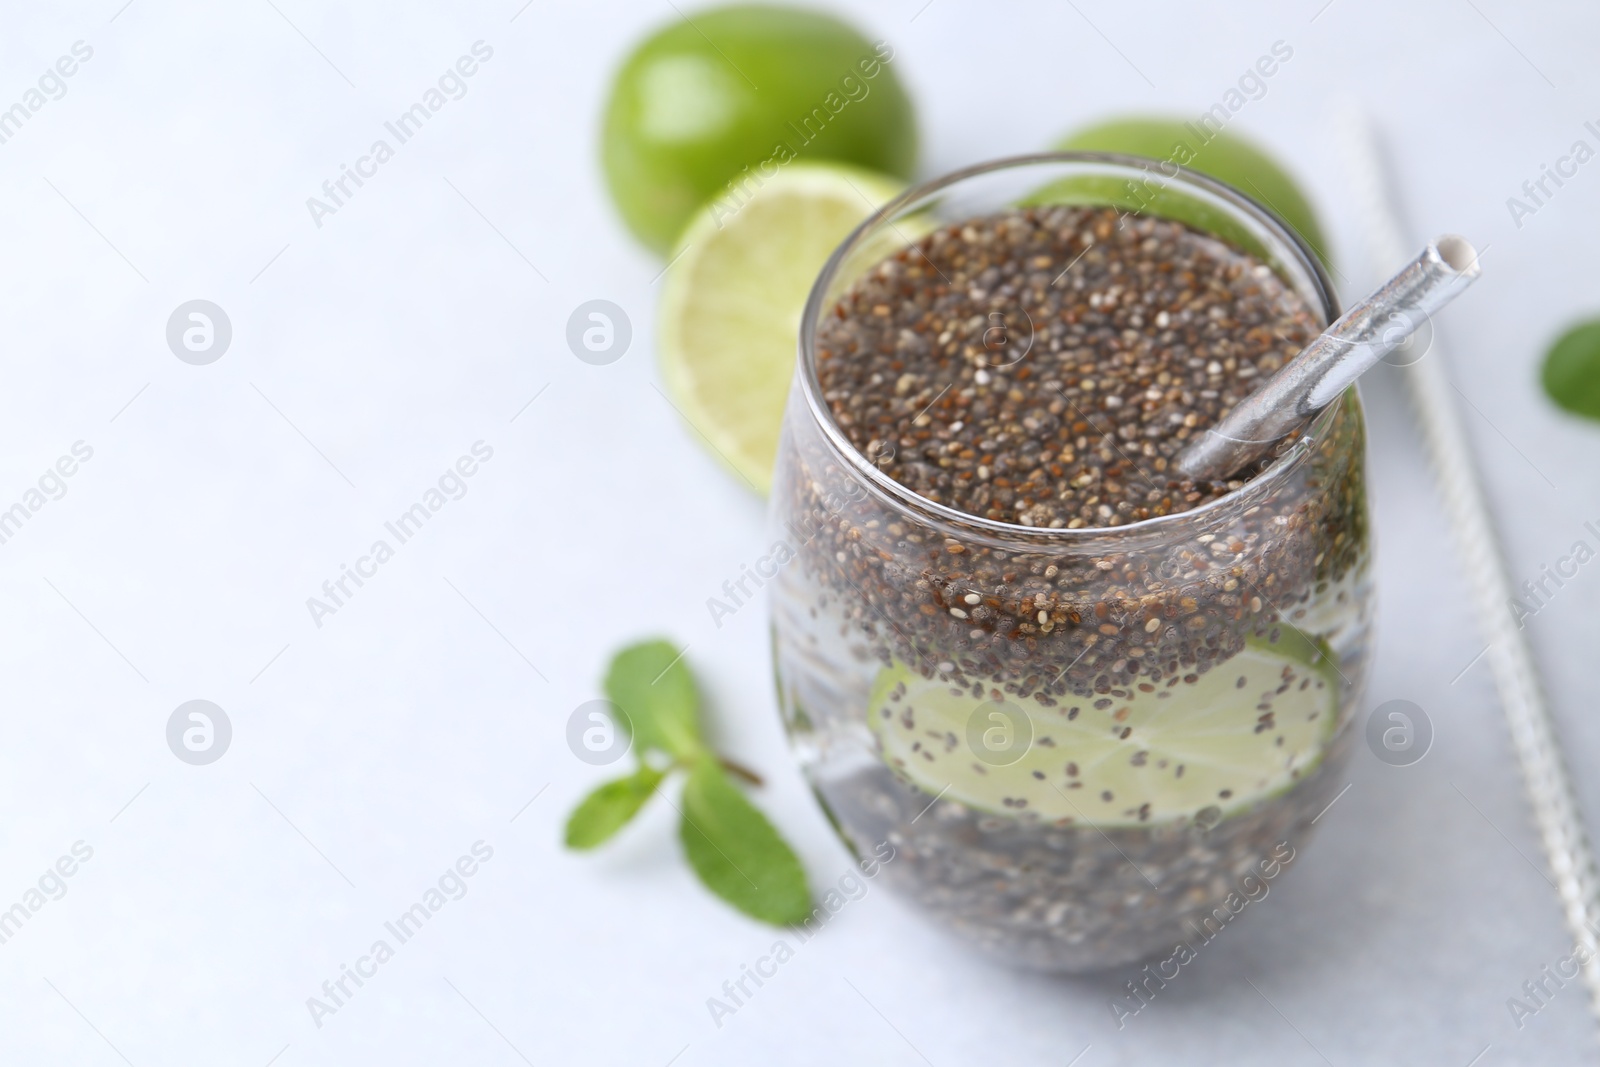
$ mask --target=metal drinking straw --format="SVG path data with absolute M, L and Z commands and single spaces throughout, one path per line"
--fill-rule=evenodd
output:
M 1176 458 L 1176 470 L 1184 478 L 1222 480 L 1262 454 L 1286 434 L 1308 422 L 1360 376 L 1397 347 L 1480 276 L 1476 250 L 1462 237 L 1445 235 L 1428 245 L 1419 255 L 1367 297 L 1356 304 L 1205 433 L 1193 440 Z
M 1500 696 L 1514 750 L 1570 936 L 1589 953 L 1582 972 L 1590 992 L 1592 1009 L 1600 1015 L 1600 875 L 1524 632 L 1515 625 L 1507 606 L 1513 594 L 1490 516 L 1438 352 L 1403 369 L 1437 478 L 1485 647 L 1484 653 Z M 1341 118 L 1341 131 L 1374 260 L 1384 270 L 1405 255 L 1398 214 L 1389 196 L 1380 151 L 1369 124 L 1353 110 Z

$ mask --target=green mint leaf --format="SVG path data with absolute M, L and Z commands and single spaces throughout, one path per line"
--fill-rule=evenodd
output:
M 709 889 L 739 910 L 756 919 L 775 925 L 796 925 L 811 915 L 812 903 L 804 872 L 796 855 L 761 812 L 757 810 L 716 764 L 705 760 L 692 769 L 683 791 L 680 836 L 692 868 Z
M 703 750 L 699 726 L 699 698 L 694 681 L 680 651 L 666 640 L 653 640 L 626 647 L 613 658 L 604 682 L 607 697 L 625 713 L 638 753 L 654 748 L 678 758 L 694 756 Z
M 654 792 L 665 774 L 642 764 L 633 775 L 605 783 L 585 797 L 569 816 L 565 832 L 565 843 L 568 848 L 579 850 L 594 848 L 606 841 L 631 820 Z
M 1542 385 L 1550 398 L 1563 410 L 1600 420 L 1600 320 L 1591 320 L 1571 328 L 1557 340 L 1546 355 L 1541 372 Z

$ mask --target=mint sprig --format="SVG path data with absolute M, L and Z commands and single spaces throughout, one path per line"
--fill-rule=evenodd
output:
M 617 727 L 631 731 L 634 773 L 601 785 L 582 800 L 569 816 L 565 832 L 566 846 L 580 851 L 600 846 L 630 822 L 674 771 L 687 774 L 681 797 L 679 835 L 691 868 L 710 891 L 750 917 L 775 925 L 795 925 L 811 915 L 812 903 L 804 872 L 795 853 L 770 822 L 731 780 L 730 773 L 758 786 L 761 778 L 710 750 L 701 732 L 701 705 L 698 689 L 681 653 L 663 639 L 631 645 L 614 656 L 603 683 L 607 697 L 622 713 Z
M 1574 325 L 1555 341 L 1546 355 L 1541 370 L 1541 383 L 1551 400 L 1566 411 L 1593 419 L 1600 419 L 1600 319 L 1593 319 Z

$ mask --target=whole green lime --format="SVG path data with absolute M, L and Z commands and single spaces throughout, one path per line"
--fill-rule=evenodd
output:
M 1173 162 L 1220 180 L 1270 209 L 1299 234 L 1325 266 L 1329 263 L 1327 243 L 1311 205 L 1284 168 L 1264 151 L 1234 132 L 1200 129 L 1194 122 L 1158 117 L 1128 117 L 1094 125 L 1071 134 L 1056 146 L 1061 149 L 1123 153 Z
M 721 197 L 734 209 L 778 169 L 797 157 L 844 162 L 908 179 L 916 158 L 916 132 L 912 105 L 892 66 L 896 53 L 887 43 L 872 43 L 844 22 L 812 11 L 755 5 L 736 5 L 692 14 L 654 33 L 635 49 L 618 72 L 603 116 L 602 155 L 607 184 L 625 222 L 643 243 L 664 254 L 695 210 Z

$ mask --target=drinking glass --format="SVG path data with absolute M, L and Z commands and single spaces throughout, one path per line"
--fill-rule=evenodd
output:
M 1325 410 L 1261 472 L 1219 498 L 1187 511 L 1106 528 L 1042 529 L 972 516 L 919 496 L 889 477 L 838 426 L 818 382 L 819 327 L 854 281 L 935 229 L 1027 205 L 1086 204 L 1175 219 L 1260 261 L 1327 323 L 1339 314 L 1333 290 L 1313 253 L 1271 213 L 1219 182 L 1155 161 L 1098 153 L 1050 153 L 980 164 L 910 190 L 862 224 L 825 264 L 806 305 L 770 505 L 775 535 L 785 545 L 771 600 L 775 674 L 785 728 L 809 783 L 844 842 L 939 925 L 1012 965 L 1059 972 L 1106 968 L 1209 939 L 1284 871 L 1339 787 L 1355 733 L 1350 724 L 1367 673 L 1372 603 L 1362 408 L 1353 389 Z M 999 358 L 1028 360 L 1032 326 L 1021 308 L 1000 316 Z

